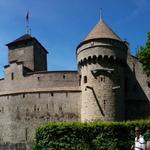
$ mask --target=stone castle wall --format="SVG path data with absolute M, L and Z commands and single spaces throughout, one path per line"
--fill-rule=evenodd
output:
M 46 72 L 48 71 L 42 72 L 36 72 L 32 73 L 24 74 L 24 69 L 22 64 L 13 63 L 8 66 L 6 66 L 4 71 L 5 77 L 3 80 L 0 80 L 0 85 L 1 83 L 0 90 L 0 94 L 3 95 L 8 93 L 24 92 L 43 91 L 55 91 L 60 90 L 58 91 L 69 90 L 74 90 L 72 91 L 80 90 L 79 83 L 79 76 L 77 71 L 56 71 Z
M 79 83 L 78 73 L 75 71 L 68 71 L 46 72 L 42 72 L 44 73 L 38 72 L 33 74 L 29 74 L 23 75 L 23 65 L 21 64 L 13 63 L 6 67 L 5 68 L 5 78 L 0 81 L 0 121 L 1 119 L 0 126 L 0 143 L 6 142 L 9 143 L 26 143 L 24 142 L 30 143 L 33 138 L 33 134 L 35 127 L 42 123 L 50 121 L 80 121 L 81 97 L 80 99 L 81 93 Z
M 149 77 L 143 70 L 142 64 L 141 64 L 137 58 L 128 54 L 127 61 L 127 63 L 125 75 L 125 89 L 126 107 L 126 119 L 139 119 L 148 118 L 150 115 L 150 86 L 148 85 Z

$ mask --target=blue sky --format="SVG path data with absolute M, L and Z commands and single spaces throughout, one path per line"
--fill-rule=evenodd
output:
M 130 47 L 132 54 L 135 54 L 136 49 L 141 45 L 144 45 L 146 38 L 146 34 L 150 29 L 150 0 L 0 0 L 0 66 L 0 77 L 3 77 L 3 66 L 8 64 L 7 56 L 8 52 L 7 48 L 5 45 L 26 33 L 25 24 L 25 17 L 28 10 L 30 14 L 29 19 L 32 30 L 32 36 L 36 37 L 41 43 L 49 52 L 48 59 L 48 66 L 49 70 L 76 70 L 76 47 L 80 42 L 87 34 L 95 24 L 99 21 L 100 15 L 100 8 L 104 9 L 102 10 L 103 18 L 108 25 L 123 39 L 125 39 L 130 43 Z

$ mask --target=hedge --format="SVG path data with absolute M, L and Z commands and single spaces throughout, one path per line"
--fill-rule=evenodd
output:
M 35 138 L 33 146 L 33 150 L 129 150 L 131 146 L 134 142 L 134 130 L 135 126 L 139 126 L 141 128 L 142 134 L 146 140 L 150 139 L 150 120 L 142 120 L 138 121 L 118 122 L 99 122 L 85 123 L 73 122 L 75 123 L 67 122 L 51 122 L 44 125 L 36 129 Z

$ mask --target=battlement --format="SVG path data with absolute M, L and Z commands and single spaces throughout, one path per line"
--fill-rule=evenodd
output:
M 110 67 L 110 65 L 112 66 L 116 65 L 125 66 L 126 64 L 126 62 L 118 57 L 112 56 L 108 57 L 107 55 L 102 56 L 102 55 L 97 56 L 95 55 L 91 56 L 88 56 L 88 58 L 84 58 L 80 60 L 79 60 L 78 64 L 78 68 L 82 68 L 81 67 L 93 64 L 106 65 L 107 63 Z

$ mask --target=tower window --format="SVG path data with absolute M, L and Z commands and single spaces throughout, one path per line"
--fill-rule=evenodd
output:
M 104 82 L 105 82 L 105 77 L 104 76 L 100 76 L 99 79 L 99 81 Z
M 84 76 L 84 83 L 87 83 L 87 76 Z
M 148 82 L 148 86 L 150 89 L 150 82 Z
M 34 105 L 34 111 L 36 111 L 37 107 L 36 109 L 36 105 Z
M 135 72 L 135 63 L 131 64 L 133 65 L 133 72 Z
M 79 87 L 81 84 L 81 74 L 79 77 Z
M 105 111 L 106 104 L 106 100 L 104 98 L 104 109 Z
M 25 94 L 23 94 L 23 98 L 25 98 Z
M 63 75 L 63 79 L 67 78 L 65 77 L 67 76 Z
M 39 99 L 41 96 L 41 94 L 39 92 L 38 95 Z
M 51 96 L 54 96 L 53 92 L 51 92 Z
M 66 97 L 68 97 L 68 92 L 66 92 Z
M 4 113 L 4 107 L 2 107 L 1 112 Z
M 27 142 L 28 139 L 28 128 L 25 128 L 25 138 Z
M 14 73 L 12 71 L 11 75 L 11 79 L 14 80 Z

